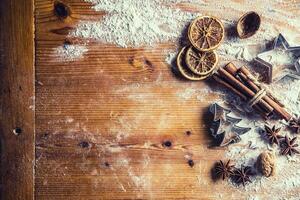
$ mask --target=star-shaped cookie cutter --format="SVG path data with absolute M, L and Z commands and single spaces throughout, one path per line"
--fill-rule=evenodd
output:
M 295 79 L 300 79 L 300 46 L 290 46 L 284 36 L 280 33 L 278 36 L 274 41 L 272 49 L 259 54 L 257 56 L 254 60 L 263 66 L 266 67 L 268 75 L 267 80 L 269 83 L 278 81 L 287 76 L 288 76 Z M 266 59 L 269 58 L 276 57 L 276 51 L 278 52 L 279 51 L 286 56 L 292 57 L 293 62 L 289 63 L 289 65 L 287 68 L 287 64 L 284 66 L 280 66 L 282 67 L 277 66 L 273 63 Z M 275 67 L 280 68 L 276 71 Z

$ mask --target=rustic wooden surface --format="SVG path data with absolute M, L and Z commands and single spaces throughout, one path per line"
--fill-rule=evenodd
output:
M 34 163 L 34 21 L 33 0 L 2 0 L 0 4 L 0 74 L 1 78 L 0 83 L 0 93 L 1 97 L 0 102 L 0 154 L 1 156 L 0 169 L 1 178 L 0 183 L 0 199 L 11 200 L 16 200 L 33 199 L 34 195 L 34 181 L 33 177 Z M 16 136 L 13 131 L 20 134 Z
M 63 44 L 69 31 L 81 20 L 100 19 L 104 13 L 92 11 L 90 4 L 77 0 L 63 0 L 71 8 L 71 16 L 61 20 L 53 13 L 53 0 L 36 0 L 36 145 L 36 154 L 35 193 L 36 199 L 193 199 L 220 199 L 219 192 L 223 194 L 222 199 L 246 199 L 247 194 L 242 192 L 238 195 L 232 196 L 236 190 L 220 183 L 212 183 L 210 176 L 210 170 L 214 162 L 224 157 L 224 149 L 209 149 L 210 139 L 207 132 L 207 108 L 212 99 L 217 98 L 217 95 L 201 93 L 200 89 L 197 95 L 208 95 L 201 102 L 195 96 L 188 98 L 181 96 L 188 88 L 201 89 L 206 83 L 185 81 L 177 78 L 171 71 L 169 66 L 165 63 L 166 51 L 175 47 L 172 43 L 162 44 L 152 48 L 125 49 L 106 44 L 91 41 L 88 46 L 89 50 L 81 60 L 64 62 L 53 50 Z M 222 12 L 213 3 L 207 8 L 192 8 L 182 5 L 186 10 L 198 10 L 202 13 L 212 14 L 221 18 L 225 17 L 234 20 L 250 7 L 244 8 L 243 1 L 233 1 L 239 3 L 241 10 Z M 295 4 L 281 4 L 279 8 L 286 11 L 295 12 Z M 266 23 L 278 23 L 290 28 L 278 19 L 264 19 Z M 193 168 L 188 163 L 189 159 L 194 161 Z

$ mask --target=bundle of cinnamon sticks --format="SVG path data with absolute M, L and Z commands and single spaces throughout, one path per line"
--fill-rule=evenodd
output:
M 242 100 L 246 101 L 249 107 L 257 112 L 264 118 L 266 119 L 275 114 L 281 119 L 287 120 L 287 122 L 291 120 L 292 116 L 290 113 L 285 110 L 284 105 L 280 103 L 277 99 L 273 97 L 271 93 L 266 89 L 255 79 L 253 74 L 245 66 L 238 68 L 232 63 L 228 63 L 225 67 L 219 69 L 213 76 L 214 79 L 221 84 L 229 89 L 234 93 L 238 95 Z

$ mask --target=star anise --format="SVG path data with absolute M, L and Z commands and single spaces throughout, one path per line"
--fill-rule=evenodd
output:
M 278 145 L 279 145 L 279 140 L 283 138 L 284 138 L 284 137 L 278 134 L 280 132 L 281 128 L 277 128 L 276 129 L 275 124 L 272 128 L 266 125 L 265 126 L 265 134 L 267 138 L 268 139 L 270 144 L 274 144 L 274 143 Z
M 239 169 L 237 169 L 234 171 L 233 180 L 234 182 L 238 184 L 238 185 L 243 184 L 244 187 L 247 182 L 251 182 L 250 176 L 254 175 L 253 171 L 252 173 L 252 168 L 248 166 L 244 167 L 243 166 Z
M 294 132 L 298 134 L 299 132 L 300 134 L 300 118 L 293 118 L 291 121 L 290 119 L 289 126 L 293 131 Z
M 230 163 L 230 160 L 228 160 L 226 164 L 221 159 L 220 161 L 216 163 L 215 168 L 215 173 L 218 177 L 222 177 L 223 181 L 224 180 L 232 175 L 233 175 L 234 167 L 234 165 Z
M 290 156 L 295 153 L 299 154 L 300 152 L 295 148 L 299 146 L 298 144 L 295 144 L 297 137 L 295 137 L 291 139 L 286 135 L 284 140 L 281 143 L 281 150 L 282 148 L 281 153 L 283 155 L 290 155 Z

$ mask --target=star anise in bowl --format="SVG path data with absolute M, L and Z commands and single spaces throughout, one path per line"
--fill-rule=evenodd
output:
M 233 177 L 232 175 L 232 180 L 237 184 L 239 184 L 237 185 L 243 184 L 243 186 L 247 185 L 245 184 L 252 181 L 251 180 L 250 177 L 254 175 L 252 168 L 248 166 L 245 167 L 243 166 L 242 165 L 240 169 L 236 169 L 234 172 Z
M 300 118 L 291 118 L 293 119 L 289 121 L 289 126 L 292 130 L 293 132 L 298 134 L 299 132 L 300 134 Z
M 279 145 L 279 140 L 285 137 L 282 137 L 284 136 L 279 135 L 279 133 L 281 129 L 282 128 L 277 128 L 276 129 L 275 124 L 272 128 L 266 125 L 265 124 L 265 129 L 264 131 L 265 135 L 268 140 L 270 144 L 274 144 L 274 143 L 278 145 Z
M 233 175 L 234 173 L 234 169 L 235 169 L 234 165 L 230 163 L 232 161 L 228 160 L 226 163 L 221 160 L 220 161 L 216 163 L 214 168 L 214 172 L 217 178 L 222 178 L 224 180 L 229 177 Z
M 284 140 L 282 141 L 280 147 L 281 145 L 281 154 L 284 155 L 288 155 L 292 156 L 291 155 L 296 153 L 299 154 L 300 152 L 295 148 L 299 146 L 299 145 L 295 143 L 297 138 L 298 137 L 295 137 L 291 139 L 286 135 Z

